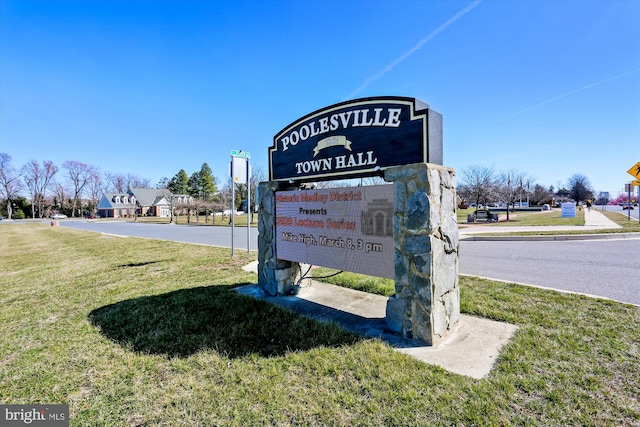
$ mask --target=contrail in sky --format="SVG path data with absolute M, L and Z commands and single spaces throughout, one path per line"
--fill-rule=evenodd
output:
M 348 95 L 346 99 L 350 99 L 362 91 L 371 84 L 382 77 L 396 66 L 420 49 L 421 47 L 473 9 L 480 4 L 482 0 L 474 0 L 472 3 L 463 9 L 435 30 L 421 40 L 411 49 L 369 78 L 355 90 Z
M 583 87 L 564 94 L 560 95 L 537 104 L 526 108 L 501 118 L 497 121 L 501 121 L 531 110 L 555 101 L 563 98 L 577 93 L 598 85 L 611 81 L 636 72 L 640 71 L 640 68 L 635 70 L 629 71 L 594 83 L 589 84 Z

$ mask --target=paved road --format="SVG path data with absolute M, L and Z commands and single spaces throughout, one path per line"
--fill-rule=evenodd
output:
M 460 273 L 533 285 L 567 291 L 583 293 L 613 299 L 617 301 L 640 305 L 640 240 L 621 239 L 615 240 L 535 241 L 460 241 Z
M 67 227 L 96 232 L 126 236 L 138 237 L 208 245 L 231 248 L 232 244 L 231 237 L 231 227 L 155 224 L 138 222 L 110 221 L 60 220 L 60 225 Z M 236 250 L 247 250 L 247 227 L 235 227 L 233 246 Z M 252 227 L 249 241 L 251 250 L 257 250 L 257 240 L 258 232 L 256 227 Z
M 640 268 L 640 240 L 622 240 L 534 241 L 460 241 L 460 273 L 600 296 L 618 301 L 640 305 L 640 286 L 638 275 Z M 60 225 L 96 232 L 210 245 L 231 248 L 231 231 L 230 227 L 194 226 L 102 221 L 62 220 Z M 236 250 L 247 250 L 247 227 L 236 227 L 234 242 Z M 250 249 L 257 250 L 257 228 L 251 228 Z

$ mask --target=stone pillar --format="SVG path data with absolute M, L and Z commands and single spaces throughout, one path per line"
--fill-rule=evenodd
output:
M 459 240 L 456 214 L 455 173 L 453 169 L 433 164 L 416 164 L 386 169 L 384 177 L 386 181 L 393 182 L 394 188 L 395 289 L 396 293 L 387 303 L 386 319 L 389 329 L 406 337 L 422 340 L 430 345 L 436 345 L 457 322 L 460 314 L 460 299 L 458 275 L 458 256 Z
M 276 223 L 275 200 L 275 191 L 289 190 L 288 185 L 280 182 L 261 182 L 258 187 L 259 220 L 258 225 L 259 236 L 258 243 L 258 286 L 270 296 L 291 294 L 295 292 L 295 285 L 300 281 L 301 271 L 299 263 L 276 259 Z

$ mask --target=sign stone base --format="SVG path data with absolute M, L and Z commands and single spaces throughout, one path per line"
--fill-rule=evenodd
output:
M 416 164 L 390 168 L 385 171 L 385 180 L 393 182 L 394 188 L 395 293 L 387 303 L 386 319 L 389 329 L 406 337 L 420 340 L 435 346 L 457 322 L 460 314 L 460 299 L 458 275 L 458 259 L 459 237 L 456 217 L 454 169 L 432 164 Z
M 385 170 L 384 179 L 394 185 L 394 215 L 393 219 L 395 295 L 388 299 L 386 314 L 387 325 L 390 330 L 407 338 L 420 340 L 429 345 L 437 345 L 456 324 L 460 315 L 460 298 L 458 276 L 458 255 L 459 241 L 456 217 L 455 174 L 453 169 L 433 164 L 421 163 L 405 166 L 392 167 Z M 268 296 L 294 294 L 300 284 L 301 272 L 300 263 L 276 259 L 276 234 L 275 192 L 297 188 L 283 182 L 271 181 L 260 183 L 258 191 L 259 206 L 258 277 L 259 286 Z

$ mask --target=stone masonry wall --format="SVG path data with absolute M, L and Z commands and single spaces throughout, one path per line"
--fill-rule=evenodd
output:
M 276 241 L 275 196 L 275 191 L 291 189 L 283 183 L 273 182 L 261 182 L 258 187 L 259 218 L 258 227 L 259 234 L 258 245 L 258 284 L 269 296 L 286 295 L 294 292 L 294 286 L 299 280 L 301 275 L 300 263 L 276 259 L 276 250 L 275 245 Z
M 460 299 L 458 275 L 458 260 L 459 238 L 456 216 L 455 173 L 453 169 L 433 164 L 415 164 L 387 169 L 384 176 L 386 181 L 393 182 L 394 188 L 395 289 L 397 293 L 388 300 L 386 318 L 389 329 L 406 337 L 420 340 L 435 346 L 457 322 L 460 314 Z

